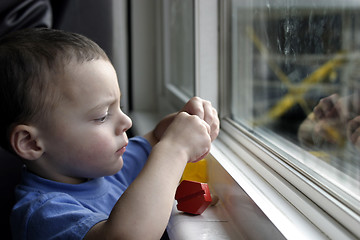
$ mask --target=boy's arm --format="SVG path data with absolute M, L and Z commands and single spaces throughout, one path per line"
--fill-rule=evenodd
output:
M 210 127 L 205 121 L 196 116 L 192 116 L 184 112 L 178 113 L 161 137 L 160 141 L 154 146 L 147 162 L 140 174 L 123 194 L 114 207 L 108 219 L 95 225 L 87 234 L 85 239 L 101 239 L 105 238 L 114 239 L 160 239 L 167 225 L 170 215 L 174 200 L 174 195 L 186 163 L 190 161 L 196 161 L 202 158 L 209 152 L 211 144 Z

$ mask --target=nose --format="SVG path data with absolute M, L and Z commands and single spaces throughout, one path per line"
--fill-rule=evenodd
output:
M 119 109 L 118 120 L 116 124 L 115 133 L 116 135 L 120 135 L 127 131 L 127 130 L 131 128 L 132 124 L 132 120 L 124 113 Z

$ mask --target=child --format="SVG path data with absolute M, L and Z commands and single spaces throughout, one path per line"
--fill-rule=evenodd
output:
M 21 239 L 159 239 L 166 228 L 173 204 L 175 192 L 186 163 L 198 161 L 208 154 L 212 141 L 218 136 L 219 122 L 216 111 L 209 102 L 196 97 L 192 98 L 180 112 L 167 116 L 149 133 L 142 137 L 127 138 L 126 132 L 133 123 L 120 109 L 120 92 L 115 71 L 107 56 L 100 47 L 90 40 L 80 35 L 51 29 L 29 29 L 12 33 L 0 40 L 0 70 L 1 92 L 0 109 L 3 115 L 1 119 L 1 146 L 19 157 L 25 164 L 22 183 L 16 189 L 17 202 L 14 207 L 11 219 L 13 238 Z

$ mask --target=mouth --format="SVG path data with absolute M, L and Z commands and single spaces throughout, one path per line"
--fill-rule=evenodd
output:
M 116 153 L 118 155 L 123 155 L 126 150 L 127 144 L 117 150 Z

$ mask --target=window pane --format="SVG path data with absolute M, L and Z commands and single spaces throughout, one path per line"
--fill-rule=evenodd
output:
M 345 0 L 331 1 L 327 0 L 315 1 L 302 0 L 288 1 L 233 0 L 231 14 L 231 60 L 232 64 L 231 85 L 231 118 L 246 127 L 273 148 L 279 149 L 297 168 L 302 169 L 309 175 L 348 200 L 359 204 L 360 198 L 360 55 L 360 5 L 358 1 Z
M 194 95 L 195 76 L 194 33 L 194 4 L 192 0 L 173 0 L 168 3 L 168 27 L 167 31 L 169 32 L 169 48 L 167 54 L 169 54 L 169 62 L 166 63 L 170 70 L 169 77 L 169 83 L 176 87 L 189 97 Z

